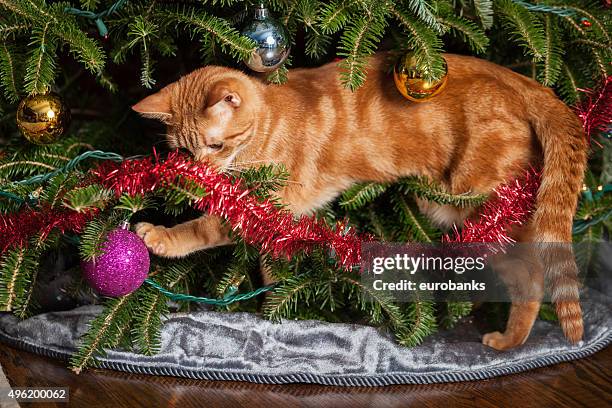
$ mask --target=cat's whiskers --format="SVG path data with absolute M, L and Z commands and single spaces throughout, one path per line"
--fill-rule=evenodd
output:
M 253 160 L 255 161 L 250 161 L 236 162 L 232 163 L 226 167 L 231 168 L 236 168 L 234 169 L 242 168 L 246 168 L 250 165 L 253 164 L 270 162 L 266 160 Z

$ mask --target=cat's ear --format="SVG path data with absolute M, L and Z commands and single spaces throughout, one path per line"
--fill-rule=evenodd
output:
M 227 107 L 232 108 L 237 108 L 242 104 L 242 99 L 239 94 L 234 88 L 229 81 L 221 81 L 213 85 L 208 94 L 207 99 L 206 107 L 211 107 L 220 104 Z
M 169 123 L 172 117 L 170 105 L 170 92 L 165 88 L 145 98 L 133 106 L 132 109 L 144 117 L 158 120 L 164 123 Z

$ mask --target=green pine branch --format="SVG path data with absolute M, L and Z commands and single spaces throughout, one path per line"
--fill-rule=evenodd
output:
M 249 272 L 255 269 L 260 258 L 259 250 L 247 244 L 242 240 L 238 240 L 233 250 L 232 261 L 216 286 L 215 291 L 218 296 L 225 296 L 232 290 L 239 288 L 245 280 L 250 283 Z
M 96 218 L 87 223 L 80 237 L 79 251 L 81 258 L 86 261 L 91 261 L 101 254 L 103 246 L 106 242 L 108 233 L 117 228 L 122 219 L 121 215 L 118 213 L 111 213 L 109 216 Z
M 543 58 L 545 51 L 545 40 L 542 25 L 536 16 L 523 7 L 509 0 L 496 0 L 495 5 L 498 15 L 502 18 L 503 27 L 508 31 L 510 38 L 517 42 L 535 61 L 539 61 Z
M 239 177 L 244 186 L 254 194 L 262 198 L 270 198 L 277 191 L 286 186 L 289 179 L 289 174 L 286 168 L 283 164 L 275 164 L 267 164 L 255 167 L 242 169 L 234 175 Z M 240 169 L 240 163 L 233 164 Z
M 51 21 L 40 27 L 34 27 L 29 46 L 33 46 L 26 62 L 26 73 L 24 79 L 24 89 L 26 93 L 33 94 L 44 93 L 48 91 L 54 80 L 56 73 L 56 55 L 57 43 L 50 32 Z
M 100 2 L 100 0 L 79 0 L 80 5 L 81 9 L 91 11 L 96 11 Z
M 375 236 L 384 241 L 390 241 L 392 229 L 384 222 L 384 220 L 373 207 L 371 204 L 367 209 L 367 213 L 369 224 L 369 229 Z
M 74 211 L 81 212 L 94 208 L 103 209 L 107 206 L 109 199 L 114 196 L 112 191 L 104 188 L 100 185 L 93 184 L 82 187 L 79 187 L 66 192 L 63 203 L 64 206 Z
M 322 59 L 328 52 L 331 46 L 332 41 L 332 37 L 318 31 L 310 30 L 305 33 L 305 53 L 307 56 L 316 60 Z
M 363 283 L 360 278 L 348 273 L 338 274 L 337 280 L 343 285 L 343 290 L 356 307 L 368 314 L 371 323 L 378 326 L 383 325 L 389 327 L 400 344 L 407 345 L 414 345 L 419 344 L 426 334 L 435 330 L 435 317 L 432 321 L 433 308 L 428 304 L 408 309 L 408 314 L 404 313 L 401 307 L 394 303 L 393 299 Z
M 170 264 L 163 268 L 162 273 L 163 281 L 168 289 L 174 289 L 182 286 L 186 282 L 191 280 L 192 276 L 197 272 L 196 268 L 197 264 L 188 259 L 178 261 L 174 260 L 170 261 Z
M 573 4 L 569 4 L 562 7 L 571 10 L 575 12 L 580 16 L 584 17 L 590 22 L 592 27 L 596 30 L 593 34 L 594 34 L 595 38 L 600 38 L 604 40 L 609 46 L 612 45 L 612 37 L 610 34 L 610 19 L 606 17 L 606 13 L 601 12 L 597 15 L 591 12 L 584 7 L 580 7 Z M 583 29 L 583 34 L 587 34 L 584 31 Z M 598 18 L 599 14 L 602 18 Z
M 558 86 L 559 92 L 565 102 L 571 105 L 575 103 L 580 98 L 580 94 L 578 90 L 578 86 L 576 77 L 569 66 L 565 63 L 563 63 L 561 68 L 561 72 L 560 77 L 558 81 Z
M 319 281 L 313 274 L 304 274 L 290 278 L 285 281 L 268 295 L 262 309 L 263 314 L 265 318 L 276 322 L 280 322 L 282 318 L 285 318 L 298 311 L 298 307 L 301 302 L 307 304 L 313 300 L 315 288 L 319 285 Z
M 343 29 L 349 21 L 351 17 L 351 9 L 354 2 L 346 0 L 335 0 L 323 5 L 321 11 L 319 19 L 320 19 L 319 26 L 321 27 L 323 34 L 333 34 Z
M 0 44 L 0 86 L 2 89 L 6 98 L 10 102 L 16 102 L 20 97 L 20 90 L 21 86 L 20 75 L 23 64 L 23 59 L 14 46 L 11 46 L 6 42 Z
M 54 23 L 52 27 L 53 33 L 61 42 L 67 45 L 70 52 L 87 70 L 96 75 L 101 73 L 105 65 L 106 55 L 98 43 L 83 32 L 77 23 L 76 17 L 66 14 L 64 10 L 67 4 L 62 2 L 54 4 L 49 7 L 48 13 L 53 16 Z
M 484 29 L 490 29 L 493 25 L 494 19 L 493 4 L 493 0 L 473 0 L 473 4 L 476 14 L 480 20 L 480 21 Z
M 199 36 L 210 36 L 221 47 L 224 52 L 228 52 L 233 57 L 241 60 L 249 58 L 252 52 L 255 48 L 255 43 L 250 39 L 241 35 L 235 28 L 231 27 L 227 21 L 198 10 L 180 7 L 173 10 L 165 11 L 161 13 L 161 18 L 167 18 L 169 23 L 173 21 L 182 25 L 193 34 Z
M 410 0 L 404 3 L 406 8 L 410 10 L 418 19 L 438 33 L 442 33 L 444 31 L 437 18 L 435 14 L 432 6 L 430 1 L 424 0 Z
M 406 303 L 404 307 L 404 312 L 406 316 L 406 320 L 409 322 L 408 327 L 403 327 L 397 330 L 396 335 L 399 344 L 408 347 L 412 347 L 421 344 L 426 337 L 434 333 L 437 329 L 436 319 L 435 314 L 434 303 L 429 301 L 422 301 L 418 300 L 414 302 Z
M 340 39 L 338 47 L 338 56 L 346 57 L 338 64 L 341 69 L 340 77 L 343 85 L 353 91 L 360 87 L 365 81 L 366 75 L 367 57 L 373 54 L 376 50 L 383 36 L 387 23 L 386 15 L 387 17 L 388 10 L 383 3 L 374 2 L 374 4 L 366 9 L 363 14 L 355 16 L 353 20 L 349 22 Z
M 5 311 L 13 311 L 16 300 L 21 294 L 20 288 L 25 287 L 24 282 L 31 273 L 36 266 L 36 262 L 31 253 L 22 247 L 16 247 L 6 252 L 0 262 L 0 310 Z
M 397 6 L 391 6 L 391 14 L 400 24 L 400 25 L 409 35 L 405 44 L 406 48 L 411 49 L 416 59 L 419 68 L 425 80 L 432 81 L 436 81 L 443 77 L 446 73 L 444 57 L 443 59 L 442 54 L 443 44 L 441 40 L 433 30 L 414 18 L 411 14 L 402 8 Z
M 26 246 L 18 246 L 7 251 L 3 255 L 0 261 L 0 309 L 6 311 L 11 311 L 20 317 L 26 317 L 29 313 L 31 307 L 32 295 L 36 282 L 41 256 L 56 240 L 56 235 L 43 238 L 39 236 L 34 237 L 30 243 Z
M 291 57 L 289 56 L 281 66 L 268 74 L 266 78 L 267 82 L 273 84 L 277 84 L 277 85 L 286 83 L 288 79 L 288 72 L 289 72 L 288 68 L 291 63 Z
M 167 304 L 167 299 L 161 292 L 154 288 L 146 286 L 137 292 L 137 301 L 138 307 L 135 307 L 133 313 L 133 320 L 131 328 L 131 335 L 138 351 L 145 355 L 153 355 L 160 351 L 161 343 L 161 334 L 162 320 L 169 312 Z
M 40 263 L 43 253 L 56 244 L 60 234 L 53 234 L 44 238 L 40 235 L 35 236 L 30 243 L 30 247 L 26 250 L 30 253 L 26 255 L 24 265 L 27 265 L 22 272 L 26 272 L 17 278 L 15 303 L 14 301 L 13 313 L 21 319 L 25 319 L 33 314 L 34 309 L 38 306 L 33 297 L 34 292 L 37 286 L 37 281 L 41 266 Z
M 105 349 L 115 348 L 122 339 L 126 326 L 130 325 L 133 319 L 133 312 L 139 309 L 137 292 L 118 298 L 107 300 L 102 312 L 90 322 L 89 328 L 83 337 L 76 353 L 71 357 L 70 362 L 71 370 L 78 374 L 87 367 L 97 365 L 97 356 L 105 356 Z
M 477 207 L 481 205 L 488 199 L 488 195 L 484 194 L 465 193 L 461 194 L 454 194 L 448 193 L 444 187 L 437 183 L 429 181 L 426 177 L 412 177 L 400 180 L 399 185 L 400 189 L 406 193 L 413 192 L 417 197 L 443 205 L 449 205 L 462 208 L 471 207 Z
M 191 180 L 185 179 L 180 179 L 175 182 L 160 188 L 156 191 L 156 195 L 163 197 L 164 203 L 164 209 L 167 213 L 175 216 L 180 214 L 191 204 L 199 200 L 207 194 L 205 188 Z
M 28 31 L 32 27 L 30 23 L 18 21 L 14 22 L 0 22 L 0 40 L 6 40 L 10 38 L 15 38 L 15 37 Z
M 489 44 L 489 39 L 486 35 L 475 23 L 460 16 L 457 16 L 453 14 L 449 14 L 442 17 L 438 17 L 438 21 L 444 26 L 450 30 L 452 34 L 459 37 L 468 44 L 473 51 L 481 54 L 485 52 Z
M 403 234 L 399 235 L 399 239 L 404 242 L 420 242 L 431 243 L 436 241 L 440 234 L 439 231 L 433 228 L 428 220 L 407 202 L 403 194 L 397 194 L 392 197 L 393 207 L 400 221 L 401 228 L 403 229 Z
M 359 183 L 351 187 L 342 194 L 340 201 L 340 206 L 350 210 L 355 210 L 364 207 L 382 195 L 390 185 L 383 183 L 378 183 L 370 182 L 368 183 Z
M 574 237 L 573 242 L 575 243 L 574 248 L 575 256 L 579 271 L 586 274 L 589 271 L 593 270 L 597 271 L 599 267 L 598 256 L 601 249 L 601 243 L 604 242 L 604 228 L 603 224 L 596 224 L 593 226 L 588 228 L 582 233 Z
M 97 43 L 86 35 L 80 28 L 77 23 L 76 17 L 66 14 L 63 10 L 67 7 L 67 3 L 54 3 L 49 5 L 45 2 L 40 0 L 0 0 L 0 6 L 14 13 L 14 17 L 20 20 L 18 25 L 14 25 L 6 32 L 17 33 L 23 31 L 23 25 L 32 26 L 29 46 L 33 47 L 26 67 L 26 73 L 24 81 L 24 90 L 28 93 L 42 93 L 49 89 L 55 77 L 56 67 L 57 51 L 62 44 L 66 44 L 71 54 L 91 72 L 97 74 L 102 71 L 105 61 L 104 53 Z
M 129 194 L 123 194 L 119 199 L 119 203 L 113 207 L 116 210 L 120 210 L 128 212 L 132 215 L 138 212 L 143 211 L 147 209 L 152 209 L 156 208 L 155 203 L 151 197 L 140 194 L 131 195 Z
M 65 155 L 68 154 L 71 146 L 82 146 L 75 137 L 66 137 L 53 144 L 35 147 L 19 145 L 7 148 L 5 157 L 0 158 L 0 183 L 7 184 L 11 181 L 27 178 L 39 174 L 51 172 L 63 166 L 71 159 Z
M 440 325 L 446 329 L 450 329 L 454 327 L 458 323 L 460 319 L 470 314 L 473 306 L 471 302 L 467 301 L 450 301 L 444 304 L 444 310 L 440 319 Z
M 550 15 L 546 15 L 544 18 L 544 24 L 545 44 L 543 57 L 541 62 L 539 65 L 540 71 L 538 79 L 541 83 L 547 86 L 551 86 L 555 84 L 561 72 L 563 61 L 564 51 L 561 45 L 560 33 L 558 32 L 558 28 Z
M 540 308 L 538 315 L 538 318 L 542 320 L 549 321 L 558 321 L 558 318 L 555 310 L 555 306 L 553 304 L 549 303 L 543 303 Z
M 43 202 L 47 204 L 52 208 L 63 206 L 63 200 L 67 192 L 71 191 L 79 180 L 79 177 L 72 177 L 67 174 L 60 174 L 49 181 L 38 195 L 39 202 Z

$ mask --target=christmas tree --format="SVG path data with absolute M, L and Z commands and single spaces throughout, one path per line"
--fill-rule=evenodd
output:
M 391 184 L 366 183 L 353 186 L 337 201 L 318 212 L 316 220 L 302 220 L 292 227 L 296 234 L 315 228 L 319 235 L 307 239 L 328 244 L 279 248 L 280 257 L 245 224 L 233 233 L 234 245 L 201 252 L 178 261 L 152 257 L 147 282 L 134 291 L 114 297 L 97 296 L 82 279 L 81 264 L 101 256 L 110 234 L 124 222 L 171 217 L 178 222 L 196 217 L 205 202 L 233 220 L 212 198 L 207 180 L 219 176 L 194 167 L 188 175 L 171 172 L 185 163 L 179 155 L 170 157 L 165 168 L 157 159 L 138 159 L 126 167 L 127 159 L 152 153 L 164 157 L 163 130 L 131 113 L 130 106 L 151 92 L 202 65 L 213 64 L 243 69 L 257 45 L 243 30 L 260 2 L 232 0 L 208 1 L 75 0 L 68 2 L 37 0 L 0 0 L 0 210 L 2 234 L 0 238 L 0 308 L 25 318 L 41 310 L 36 294 L 49 260 L 62 254 L 74 279 L 63 291 L 76 299 L 85 294 L 105 307 L 91 325 L 71 363 L 76 372 L 93 363 L 105 349 L 122 346 L 146 354 L 156 353 L 160 345 L 159 330 L 167 313 L 192 307 L 191 299 L 222 311 L 260 311 L 267 319 L 309 319 L 362 322 L 386 328 L 405 346 L 416 345 L 440 325 L 451 326 L 472 309 L 468 302 L 438 304 L 420 299 L 402 304 L 365 288 L 357 274 L 330 256 L 330 246 L 339 257 L 358 233 L 388 241 L 438 242 L 443 234 L 419 214 L 414 197 L 456 207 L 480 207 L 489 197 L 471 193 L 452 195 L 430 180 L 410 178 Z M 576 242 L 596 244 L 610 230 L 612 201 L 606 193 L 612 180 L 609 118 L 612 14 L 606 1 L 441 0 L 363 1 L 273 0 L 265 4 L 289 37 L 291 56 L 266 75 L 269 82 L 283 83 L 290 67 L 313 66 L 337 60 L 343 85 L 354 91 L 366 81 L 366 58 L 380 49 L 412 54 L 424 80 L 435 82 L 445 77 L 444 51 L 476 55 L 515 70 L 553 88 L 567 104 L 575 106 L 593 143 L 591 166 L 574 226 Z M 237 198 L 246 190 L 254 203 L 268 203 L 267 212 L 274 215 L 273 192 L 288 181 L 286 169 L 272 165 L 225 175 L 216 181 Z M 18 123 L 25 103 L 54 103 L 54 133 L 49 141 L 37 139 L 36 132 Z M 585 268 L 594 261 L 589 245 L 581 245 L 577 259 Z M 257 276 L 262 263 L 277 283 L 266 288 Z M 146 177 L 135 178 L 134 174 L 160 175 L 148 188 Z M 69 105 L 73 124 L 65 132 Z M 124 181 L 109 176 L 126 171 Z M 42 145 L 25 141 L 23 134 L 35 142 L 53 142 Z

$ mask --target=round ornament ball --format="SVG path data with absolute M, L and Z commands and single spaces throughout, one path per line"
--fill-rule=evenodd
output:
M 106 241 L 102 248 L 102 254 L 91 261 L 83 261 L 81 265 L 85 278 L 92 288 L 102 295 L 112 297 L 119 297 L 130 293 L 139 288 L 147 277 L 150 265 L 150 259 L 148 251 L 142 239 L 136 234 L 126 228 L 119 228 L 109 233 Z
M 253 19 L 244 26 L 241 33 L 255 41 L 257 45 L 250 58 L 244 61 L 247 66 L 252 70 L 258 72 L 270 72 L 279 68 L 289 55 L 290 49 L 289 39 L 285 28 L 272 17 L 266 7 L 260 5 L 255 11 Z
M 418 66 L 416 57 L 413 52 L 409 52 L 395 65 L 393 74 L 395 84 L 400 93 L 406 98 L 415 102 L 424 102 L 437 95 L 444 89 L 448 78 L 448 74 L 446 60 L 444 63 L 444 68 L 445 72 L 443 77 L 437 81 L 428 81 L 424 79 L 423 72 Z
M 31 95 L 21 100 L 17 108 L 16 119 L 18 127 L 23 136 L 30 142 L 39 145 L 53 143 L 66 132 L 70 122 L 70 109 L 62 98 L 58 95 L 54 93 L 46 93 L 42 94 Z

